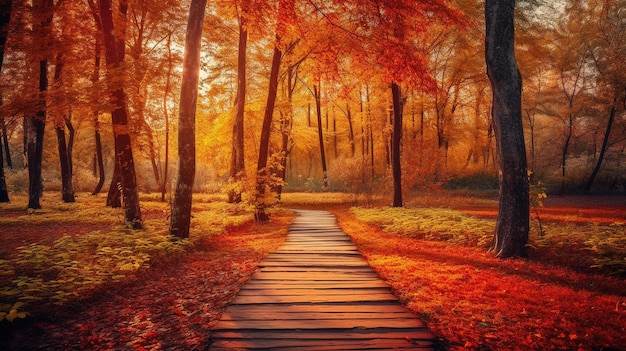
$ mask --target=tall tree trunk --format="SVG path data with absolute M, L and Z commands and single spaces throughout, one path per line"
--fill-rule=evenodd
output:
M 56 124 L 55 128 L 57 139 L 57 146 L 59 157 L 61 172 L 61 183 L 62 181 L 61 197 L 64 202 L 75 202 L 73 185 L 72 180 L 72 169 L 70 153 L 71 150 L 67 144 L 65 133 L 66 118 L 57 115 L 55 119 Z M 60 88 L 61 82 L 61 77 L 63 70 L 63 54 L 58 52 L 56 59 L 54 78 L 54 88 L 56 89 Z
M 29 177 L 29 197 L 28 208 L 33 209 L 41 209 L 40 200 L 43 193 L 42 172 L 43 145 L 45 128 L 46 112 L 46 97 L 45 93 L 48 88 L 48 79 L 47 74 L 48 62 L 47 58 L 39 61 L 40 70 L 39 85 L 39 109 L 34 117 L 28 118 L 27 125 L 25 129 L 27 145 L 28 171 Z
M 616 97 L 611 108 L 607 125 L 604 136 L 603 141 L 598 159 L 591 175 L 589 179 L 586 183 L 583 189 L 585 192 L 589 192 L 601 167 L 605 154 L 608 148 L 608 144 L 612 128 L 615 118 L 616 113 L 616 109 L 617 97 Z M 626 96 L 625 99 L 626 102 Z
M 72 176 L 70 168 L 70 164 L 64 128 L 64 127 L 60 125 L 55 128 L 56 132 L 58 148 L 59 157 L 61 168 L 61 172 L 62 190 L 61 192 L 63 202 L 75 202 L 73 186 L 72 181 Z
M 116 158 L 120 168 L 121 190 L 122 203 L 124 211 L 126 225 L 134 229 L 140 229 L 142 225 L 141 211 L 139 204 L 139 196 L 130 135 L 128 123 L 127 98 L 122 86 L 110 87 L 113 105 L 112 116 L 112 121 Z M 112 0 L 100 0 L 100 14 L 108 74 L 112 75 L 120 66 L 124 58 L 124 40 L 116 38 L 114 28 L 112 4 Z M 119 15 L 125 17 L 127 8 L 126 1 L 121 1 Z M 111 76 L 110 83 L 114 80 Z
M 275 44 L 273 55 L 267 100 L 261 134 L 259 150 L 259 155 L 257 165 L 257 190 L 255 205 L 255 219 L 260 222 L 264 222 L 270 219 L 265 209 L 267 204 L 265 199 L 269 190 L 270 183 L 268 184 L 269 178 L 271 173 L 267 164 L 269 153 L 271 129 L 274 110 L 278 88 L 278 80 L 282 55 L 282 50 Z M 280 41 L 280 37 L 275 40 Z
M 91 195 L 96 195 L 101 191 L 105 181 L 105 174 L 100 130 L 99 115 L 99 109 L 93 104 L 94 137 L 95 137 L 95 149 L 96 165 L 98 173 L 98 182 Z M 102 35 L 101 31 L 102 27 L 98 6 L 93 0 L 88 0 L 88 4 L 92 13 L 93 18 L 98 30 L 95 35 L 95 44 L 94 67 L 93 73 L 91 79 L 92 85 L 95 86 L 100 79 L 101 52 L 102 44 Z M 107 206 L 114 207 L 121 207 L 121 200 L 114 201 L 114 194 L 111 194 L 111 187 L 107 199 Z
M 199 76 L 202 32 L 206 4 L 206 0 L 191 0 L 186 36 L 180 99 L 179 119 L 178 144 L 179 162 L 178 175 L 172 209 L 171 220 L 169 231 L 171 235 L 183 238 L 189 237 L 193 187 L 195 175 L 195 123 Z
M 173 66 L 173 61 L 171 49 L 171 32 L 168 36 L 167 51 L 168 49 L 168 70 L 166 76 L 166 82 L 164 90 L 163 103 L 165 126 L 165 157 L 163 169 L 163 178 L 161 186 L 161 202 L 165 201 L 166 186 L 168 181 L 169 159 L 169 143 L 170 129 L 169 112 L 167 104 L 169 92 L 171 88 L 171 77 Z
M 316 105 L 316 109 L 318 129 L 318 136 L 319 140 L 321 161 L 322 165 L 323 177 L 323 187 L 325 190 L 328 186 L 328 180 L 326 160 L 322 124 L 321 101 L 321 93 L 320 89 L 318 85 L 314 85 L 314 94 Z
M 238 57 L 238 77 L 236 103 L 236 113 L 233 123 L 232 146 L 230 177 L 232 182 L 238 183 L 244 180 L 245 176 L 244 129 L 244 118 L 246 99 L 246 86 L 247 82 L 246 69 L 247 42 L 248 34 L 245 23 L 246 19 L 246 14 L 243 8 L 241 17 L 240 15 L 239 30 Z M 241 186 L 235 186 L 228 191 L 228 199 L 229 203 L 240 203 L 242 200 Z
M 12 164 L 10 155 L 6 125 L 4 118 L 4 116 L 0 116 L 2 139 L 0 142 L 0 202 L 10 202 L 4 171 L 4 156 L 3 152 L 7 152 L 6 153 L 7 168 L 12 168 Z M 7 40 L 12 4 L 12 0 L 0 0 L 0 74 L 1 74 L 6 41 Z M 0 106 L 2 106 L 2 93 L 0 90 Z M 4 151 L 3 150 L 3 143 L 4 145 Z
M 4 150 L 6 159 L 6 163 L 8 168 L 11 169 L 13 168 L 11 155 L 10 152 L 8 140 L 8 133 L 6 123 L 3 117 L 0 117 L 1 131 L 2 135 L 2 139 L 1 143 L 5 144 L 4 145 Z M 2 98 L 0 94 L 0 107 L 2 104 Z
M 105 180 L 105 174 L 102 147 L 100 130 L 98 118 L 98 113 L 99 112 L 95 111 L 94 131 L 95 143 L 95 150 L 97 163 L 98 175 L 99 180 L 95 188 L 92 193 L 92 195 L 97 195 L 101 190 L 104 184 Z
M 500 195 L 499 208 L 494 238 L 491 249 L 499 257 L 526 256 L 526 247 L 529 229 L 529 189 L 521 110 L 521 92 L 522 84 L 514 53 L 514 26 L 515 0 L 487 0 L 485 6 L 486 28 L 486 65 L 493 92 L 493 103 L 492 112 L 498 150 L 500 177 Z
M 393 106 L 393 124 L 392 147 L 392 167 L 394 196 L 393 197 L 393 207 L 403 207 L 402 192 L 401 161 L 401 144 L 403 125 L 403 111 L 401 90 L 397 83 L 392 82 L 391 86 Z
M 4 164 L 3 147 L 1 142 L 0 145 L 0 203 L 3 203 L 10 202 L 5 176 L 4 168 Z
M 348 121 L 349 127 L 349 139 L 351 154 L 352 159 L 356 156 L 354 132 L 353 121 L 352 115 L 350 107 L 348 103 L 346 103 L 346 116 Z

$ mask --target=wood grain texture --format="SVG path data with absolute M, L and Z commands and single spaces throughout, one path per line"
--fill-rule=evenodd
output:
M 338 228 L 334 216 L 325 211 L 297 211 L 299 215 L 292 225 L 286 241 L 277 252 L 271 254 L 260 264 L 260 268 L 247 283 L 243 285 L 238 295 L 229 305 L 218 322 L 212 329 L 210 350 L 355 350 L 410 349 L 433 350 L 435 346 L 435 338 L 415 315 L 400 304 L 389 288 L 368 265 L 348 236 Z

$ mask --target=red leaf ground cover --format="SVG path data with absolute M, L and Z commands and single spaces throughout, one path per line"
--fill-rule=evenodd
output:
M 337 211 L 341 227 L 352 236 L 361 251 L 380 276 L 389 282 L 396 293 L 405 304 L 425 320 L 433 333 L 439 337 L 444 348 L 452 350 L 622 350 L 626 348 L 626 286 L 623 279 L 579 272 L 559 265 L 546 264 L 536 260 L 500 260 L 481 249 L 464 247 L 388 234 L 373 226 L 357 222 L 347 211 Z
M 24 321 L 19 320 L 13 325 L 3 325 L 0 346 L 2 350 L 208 350 L 210 334 L 209 330 L 219 317 L 225 306 L 237 293 L 240 285 L 244 283 L 256 269 L 260 260 L 268 253 L 277 249 L 284 239 L 288 222 L 292 216 L 282 216 L 274 224 L 260 225 L 249 224 L 229 229 L 226 233 L 213 238 L 197 250 L 166 264 L 157 264 L 149 269 L 141 271 L 133 281 L 110 287 L 86 300 L 55 308 L 48 307 L 44 310 L 32 312 L 37 317 Z

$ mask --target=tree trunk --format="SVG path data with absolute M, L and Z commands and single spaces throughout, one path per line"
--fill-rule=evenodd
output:
M 168 36 L 168 42 L 167 46 L 168 52 L 168 69 L 166 77 L 166 82 L 164 90 L 163 103 L 165 126 L 165 157 L 163 169 L 163 180 L 161 186 L 161 202 L 165 201 L 166 186 L 168 181 L 169 159 L 169 145 L 170 125 L 168 107 L 167 105 L 169 92 L 171 87 L 171 75 L 173 67 L 171 47 L 171 32 Z
M 589 179 L 586 183 L 583 189 L 585 192 L 589 192 L 601 167 L 605 154 L 608 148 L 608 143 L 615 118 L 616 112 L 616 105 L 617 99 L 616 97 L 610 111 L 609 119 L 607 123 L 607 127 L 604 135 L 603 142 L 601 147 L 599 156 L 593 171 Z
M 113 208 L 118 208 L 122 207 L 121 191 L 122 187 L 122 183 L 120 166 L 118 157 L 114 157 L 114 169 L 112 177 L 111 182 L 107 195 L 106 206 Z
M 97 162 L 97 165 L 99 180 L 92 194 L 93 195 L 97 195 L 101 190 L 104 184 L 105 180 L 105 174 L 103 158 L 102 149 L 101 137 L 99 127 L 99 123 L 97 115 L 97 112 L 94 113 L 96 114 L 95 121 L 95 130 L 94 134 L 95 138 L 95 150 Z M 106 206 L 109 206 L 108 202 Z
M 63 118 L 57 115 L 55 118 L 56 125 L 55 130 L 57 138 L 57 146 L 59 157 L 61 172 L 61 180 L 62 184 L 61 195 L 62 201 L 67 202 L 75 202 L 72 180 L 72 169 L 70 153 L 71 149 L 67 143 L 65 133 L 65 127 L 67 118 Z M 63 70 L 63 54 L 58 52 L 56 59 L 54 78 L 54 88 L 58 89 L 62 83 L 61 82 L 61 77 Z M 70 139 L 73 141 L 73 135 Z M 69 130 L 72 131 L 73 127 Z
M 61 171 L 62 191 L 61 193 L 63 202 L 75 202 L 73 186 L 72 181 L 72 176 L 70 168 L 70 163 L 68 154 L 68 150 L 66 142 L 64 127 L 60 125 L 55 128 L 56 132 L 58 148 L 59 158 L 61 167 Z
M 10 202 L 5 176 L 4 170 L 4 166 L 3 147 L 1 142 L 0 145 L 0 203 L 3 203 Z
M 8 168 L 11 169 L 13 168 L 10 152 L 8 140 L 8 134 L 7 130 L 6 123 L 3 117 L 0 117 L 1 128 L 2 136 L 2 141 L 1 141 L 4 145 L 4 150 L 6 158 L 6 163 Z M 0 106 L 2 105 L 1 96 L 0 97 Z
M 241 10 L 244 12 L 241 16 L 239 26 L 238 63 L 238 78 L 236 102 L 236 114 L 233 122 L 232 149 L 230 175 L 231 181 L 235 183 L 242 182 L 245 176 L 244 131 L 244 117 L 246 98 L 246 66 L 247 44 L 248 32 L 245 26 L 245 11 Z M 229 190 L 228 197 L 229 203 L 240 203 L 242 200 L 241 186 L 236 186 Z
M 126 225 L 134 229 L 140 229 L 142 225 L 141 212 L 139 204 L 139 197 L 131 141 L 128 124 L 127 98 L 122 86 L 110 87 L 113 105 L 112 116 L 112 121 L 116 158 L 120 168 L 121 190 L 122 203 L 124 211 Z M 109 76 L 119 68 L 124 58 L 124 46 L 123 39 L 118 39 L 115 35 L 112 5 L 112 0 L 100 0 L 100 17 L 104 39 L 105 54 Z M 125 18 L 126 12 L 126 4 L 124 0 L 120 5 L 120 15 Z M 114 80 L 112 76 L 110 82 Z
M 28 208 L 33 209 L 41 209 L 40 200 L 43 193 L 42 172 L 43 145 L 45 128 L 46 112 L 46 98 L 45 93 L 48 88 L 48 79 L 47 74 L 48 62 L 47 58 L 39 61 L 40 68 L 39 87 L 39 110 L 34 117 L 27 118 L 27 125 L 24 130 L 26 135 L 29 181 L 29 197 Z
M 0 116 L 2 139 L 0 142 L 0 203 L 10 202 L 4 171 L 4 156 L 3 152 L 6 152 L 7 164 L 7 168 L 12 168 L 12 164 L 9 149 L 6 126 L 4 116 Z M 8 28 L 10 20 L 12 0 L 0 0 L 0 74 L 2 68 L 5 46 L 8 34 Z M 0 106 L 2 106 L 2 96 L 0 91 Z M 3 143 L 4 145 L 4 151 L 3 148 Z
M 316 105 L 316 109 L 318 129 L 318 136 L 319 140 L 321 161 L 322 165 L 323 177 L 323 187 L 325 190 L 328 186 L 328 181 L 326 160 L 323 133 L 322 124 L 321 101 L 321 93 L 320 89 L 318 85 L 314 85 L 314 94 Z
M 488 76 L 492 86 L 493 98 L 492 112 L 499 158 L 500 188 L 499 208 L 494 238 L 491 249 L 499 257 L 526 256 L 526 247 L 529 229 L 529 189 L 521 110 L 521 92 L 522 84 L 514 53 L 514 26 L 515 0 L 487 0 L 485 6 L 486 28 L 486 62 Z
M 401 160 L 401 148 L 403 111 L 401 89 L 394 81 L 391 85 L 393 106 L 393 124 L 392 147 L 392 163 L 393 185 L 394 192 L 393 201 L 393 207 L 403 207 L 402 194 Z
M 260 222 L 268 221 L 269 217 L 265 210 L 267 204 L 265 199 L 269 190 L 269 178 L 271 173 L 267 164 L 269 152 L 271 129 L 272 122 L 278 87 L 278 79 L 282 55 L 282 52 L 278 46 L 275 46 L 273 55 L 267 100 L 261 134 L 257 167 L 257 191 L 255 205 L 255 219 Z M 277 37 L 277 42 L 281 39 Z
M 351 153 L 351 157 L 354 158 L 356 155 L 354 133 L 353 121 L 350 107 L 348 103 L 346 103 L 346 116 L 348 121 L 349 129 L 349 140 Z
M 200 63 L 202 32 L 206 4 L 206 0 L 191 0 L 186 37 L 180 100 L 178 140 L 179 165 L 178 175 L 172 209 L 171 220 L 169 231 L 171 235 L 183 238 L 188 238 L 191 216 L 192 193 L 195 175 L 195 123 Z

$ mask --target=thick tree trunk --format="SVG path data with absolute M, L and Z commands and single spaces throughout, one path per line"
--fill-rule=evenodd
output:
M 57 138 L 58 150 L 61 169 L 62 192 L 61 190 L 62 200 L 65 202 L 75 202 L 73 186 L 72 181 L 72 177 L 69 156 L 65 134 L 63 126 L 57 126 L 55 129 Z
M 69 119 L 57 115 L 55 119 L 56 125 L 55 129 L 57 138 L 57 146 L 59 157 L 61 172 L 61 183 L 62 181 L 61 197 L 64 202 L 75 202 L 72 179 L 71 146 L 73 142 L 73 127 L 70 127 L 70 147 L 68 147 L 65 134 L 65 126 L 69 123 Z M 63 54 L 58 52 L 56 59 L 54 78 L 54 88 L 56 89 L 60 87 L 61 83 L 61 77 L 63 70 Z
M 186 37 L 185 46 L 179 116 L 178 147 L 179 159 L 178 176 L 172 208 L 171 221 L 169 231 L 172 235 L 183 238 L 188 237 L 191 217 L 192 195 L 195 173 L 195 123 L 200 63 L 202 32 L 206 4 L 206 0 L 192 0 L 191 2 Z
M 259 155 L 257 165 L 257 184 L 255 206 L 255 219 L 260 222 L 264 222 L 269 220 L 269 216 L 265 210 L 267 206 L 266 200 L 267 192 L 269 192 L 269 178 L 271 173 L 267 165 L 269 154 L 271 128 L 278 87 L 278 79 L 282 55 L 282 52 L 278 46 L 275 46 L 274 49 L 270 77 L 268 94 L 261 134 L 259 150 Z M 281 40 L 277 37 L 277 41 Z
M 403 121 L 403 111 L 401 89 L 394 81 L 391 85 L 393 106 L 393 124 L 392 147 L 392 158 L 393 190 L 393 207 L 403 207 L 402 192 L 401 161 L 401 145 Z
M 122 186 L 121 171 L 118 157 L 114 157 L 115 162 L 114 169 L 112 177 L 111 182 L 107 195 L 106 206 L 113 208 L 118 208 L 122 207 L 122 203 L 121 192 Z
M 9 202 L 8 190 L 7 188 L 4 170 L 4 156 L 3 152 L 6 152 L 6 162 L 8 168 L 12 168 L 12 164 L 9 150 L 8 139 L 5 120 L 4 121 L 4 116 L 0 116 L 1 131 L 2 135 L 2 140 L 0 140 L 0 202 Z M 2 68 L 5 46 L 8 34 L 8 28 L 11 14 L 12 0 L 0 0 L 0 74 Z M 2 104 L 2 96 L 0 91 L 0 107 Z
M 314 85 L 314 96 L 316 104 L 317 123 L 318 131 L 318 136 L 320 148 L 320 153 L 322 166 L 323 176 L 323 187 L 325 190 L 328 186 L 328 180 L 326 159 L 325 152 L 323 133 L 322 124 L 321 101 L 321 93 L 320 89 L 318 85 Z
M 514 53 L 514 24 L 515 0 L 487 0 L 485 6 L 486 28 L 486 57 L 487 71 L 493 91 L 493 105 L 492 110 L 499 160 L 500 186 L 500 201 L 495 233 L 491 250 L 499 257 L 526 256 L 526 245 L 528 240 L 529 222 L 529 189 L 521 110 L 521 92 L 522 84 Z
M 232 182 L 237 183 L 243 181 L 245 174 L 244 134 L 244 117 L 246 98 L 246 83 L 247 85 L 246 66 L 247 44 L 248 32 L 245 26 L 245 13 L 240 17 L 239 32 L 238 57 L 238 78 L 236 102 L 236 113 L 233 123 L 232 146 L 230 177 Z M 241 186 L 236 186 L 229 190 L 228 197 L 229 203 L 238 203 L 242 202 Z
M 113 105 L 113 109 L 111 113 L 116 157 L 120 170 L 122 205 L 123 205 L 126 225 L 134 229 L 140 229 L 142 225 L 141 212 L 139 204 L 139 197 L 131 141 L 128 124 L 127 98 L 122 86 L 110 87 Z M 119 40 L 115 35 L 111 0 L 100 0 L 100 16 L 104 38 L 105 55 L 109 73 L 113 73 L 123 62 L 124 52 L 123 39 Z M 121 16 L 125 17 L 126 5 L 124 1 L 120 5 Z
M 45 93 L 48 88 L 48 79 L 47 74 L 48 62 L 47 58 L 39 61 L 40 68 L 39 87 L 40 94 L 39 99 L 39 110 L 34 117 L 27 118 L 27 125 L 24 130 L 26 135 L 29 182 L 29 197 L 28 208 L 33 209 L 41 209 L 40 200 L 43 193 L 42 170 L 43 148 L 46 114 L 46 98 Z

